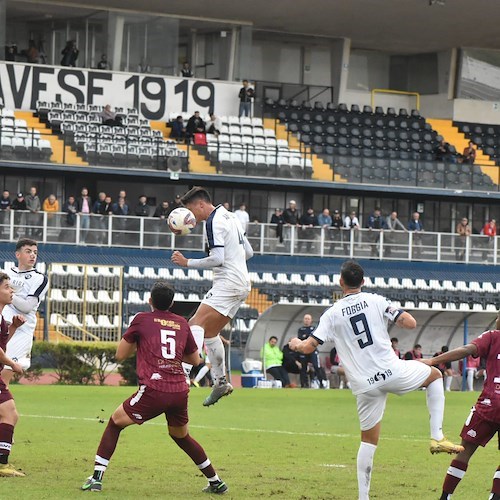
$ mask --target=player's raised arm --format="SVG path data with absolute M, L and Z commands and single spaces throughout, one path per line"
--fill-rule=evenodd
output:
M 210 249 L 210 255 L 204 258 L 194 259 L 187 259 L 182 253 L 178 251 L 174 251 L 172 255 L 171 259 L 173 263 L 182 267 L 192 268 L 197 269 L 209 269 L 220 266 L 224 263 L 224 248 L 218 247 Z
M 417 325 L 417 323 L 414 317 L 409 313 L 405 311 L 403 311 L 397 319 L 395 323 L 395 324 L 401 328 L 408 329 L 415 329 Z
M 9 341 L 17 329 L 18 328 L 22 326 L 26 321 L 26 320 L 27 319 L 20 315 L 15 315 L 12 319 L 12 323 L 9 325 L 8 330 L 8 337 L 7 342 Z
M 292 338 L 289 342 L 289 347 L 292 351 L 307 355 L 313 353 L 316 349 L 318 347 L 319 343 L 312 335 L 303 341 L 297 338 Z
M 477 345 L 473 344 L 468 344 L 463 346 L 462 346 L 441 354 L 432 358 L 426 359 L 421 361 L 428 365 L 432 366 L 436 366 L 446 362 L 450 362 L 466 358 L 467 356 L 472 355 L 473 357 L 477 357 L 478 353 Z

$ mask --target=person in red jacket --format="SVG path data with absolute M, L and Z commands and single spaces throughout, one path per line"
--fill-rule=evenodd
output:
M 482 256 L 483 260 L 487 260 L 488 256 L 488 251 L 493 249 L 494 240 L 497 234 L 496 221 L 495 219 L 490 219 L 484 226 L 481 233 L 485 236 L 484 241 L 484 248 Z

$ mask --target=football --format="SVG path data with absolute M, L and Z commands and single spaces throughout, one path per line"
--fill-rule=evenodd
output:
M 189 209 L 182 207 L 173 210 L 169 215 L 167 221 L 169 227 L 172 232 L 177 235 L 186 235 L 190 233 L 192 229 L 196 226 L 196 220 L 194 215 Z

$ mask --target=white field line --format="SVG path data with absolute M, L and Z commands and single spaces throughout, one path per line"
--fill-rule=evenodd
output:
M 285 435 L 300 436 L 319 437 L 342 438 L 358 438 L 359 434 L 332 433 L 318 432 L 287 431 L 283 430 L 231 427 L 226 427 L 199 425 L 194 425 L 190 423 L 188 427 L 197 429 L 240 432 L 263 433 Z M 102 417 L 96 417 L 92 418 L 86 417 L 58 416 L 48 415 L 20 414 L 21 418 L 35 418 L 59 420 L 84 421 L 93 422 L 98 422 Z M 396 437 L 386 436 L 382 436 L 382 441 L 387 440 L 400 441 L 427 442 L 427 439 L 417 438 L 415 436 L 401 435 Z M 165 423 L 155 422 L 150 421 L 144 423 L 147 425 L 165 426 Z M 104 417 L 107 421 L 108 416 Z

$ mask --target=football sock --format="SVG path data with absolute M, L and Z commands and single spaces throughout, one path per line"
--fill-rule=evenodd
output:
M 444 416 L 445 399 L 444 394 L 443 384 L 441 379 L 436 379 L 427 386 L 426 395 L 427 405 L 430 416 L 430 426 L 431 438 L 439 441 L 443 439 L 442 425 Z
M 453 377 L 451 376 L 446 376 L 445 379 L 445 389 L 446 391 L 450 391 L 451 390 L 451 386 L 453 379 Z
M 108 422 L 108 424 L 102 436 L 95 458 L 95 464 L 93 478 L 100 481 L 102 478 L 116 447 L 120 434 L 123 429 L 122 427 L 117 426 L 111 417 Z
M 196 382 L 200 382 L 205 376 L 209 370 L 209 369 L 207 365 L 204 365 L 199 371 L 194 380 Z
M 171 437 L 176 443 L 193 461 L 200 470 L 207 478 L 211 482 L 220 480 L 205 452 L 201 445 L 188 434 L 183 438 L 178 438 L 171 436 Z
M 8 464 L 8 459 L 12 446 L 14 426 L 6 423 L 0 423 L 0 464 Z
M 468 466 L 469 465 L 458 460 L 453 460 L 448 468 L 442 488 L 443 492 L 441 499 L 448 500 L 454 492 L 457 486 L 465 474 Z
M 376 450 L 377 446 L 366 442 L 361 442 L 358 452 L 357 459 L 357 472 L 359 495 L 359 500 L 369 500 L 369 494 L 374 455 Z
M 475 374 L 474 370 L 467 370 L 467 390 L 469 391 L 473 391 L 474 378 L 474 374 Z
M 224 346 L 221 340 L 219 334 L 215 337 L 205 339 L 205 344 L 207 348 L 209 358 L 212 365 L 211 373 L 214 379 L 214 384 L 220 383 L 221 379 L 225 380 L 226 373 L 225 364 L 225 353 Z
M 491 492 L 492 494 L 491 499 L 496 500 L 500 498 L 500 466 L 499 466 L 496 471 L 493 478 L 493 483 Z

